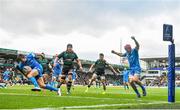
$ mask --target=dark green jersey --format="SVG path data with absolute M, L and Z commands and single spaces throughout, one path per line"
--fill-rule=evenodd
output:
M 73 66 L 74 62 L 73 64 L 74 60 L 78 59 L 78 57 L 76 53 L 72 52 L 69 52 L 65 51 L 60 54 L 58 56 L 59 59 L 62 58 L 64 63 L 64 66 Z
M 42 65 L 43 69 L 43 71 L 47 71 L 49 68 L 48 64 L 49 66 L 49 61 L 46 59 L 38 59 L 38 62 Z
M 109 65 L 106 61 L 107 60 L 102 60 L 98 59 L 95 63 L 95 71 L 100 72 L 104 72 L 106 67 Z

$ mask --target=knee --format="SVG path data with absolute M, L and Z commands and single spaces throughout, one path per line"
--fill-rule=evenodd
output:
M 30 74 L 27 75 L 28 78 L 32 77 L 34 77 Z
M 134 83 L 134 80 L 132 79 L 131 78 L 129 82 L 130 84 Z
M 106 85 L 106 83 L 104 82 L 101 83 L 104 85 Z
M 47 86 L 44 84 L 39 84 L 40 88 L 45 88 Z
M 90 79 L 94 81 L 95 81 L 97 77 L 94 76 Z
M 72 81 L 68 81 L 67 84 L 69 86 L 73 85 L 72 84 Z
M 72 80 L 72 76 L 70 75 L 68 78 L 68 80 Z

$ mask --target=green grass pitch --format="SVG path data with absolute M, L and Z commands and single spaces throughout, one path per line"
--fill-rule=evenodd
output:
M 104 108 L 111 109 L 118 109 L 122 108 L 127 109 L 140 109 L 151 108 L 149 109 L 161 108 L 172 109 L 172 108 L 176 109 L 180 108 L 180 88 L 176 88 L 176 103 L 168 103 L 167 100 L 167 88 L 147 88 L 147 96 L 139 99 L 136 98 L 136 96 L 132 90 L 126 91 L 121 87 L 107 87 L 107 91 L 105 95 L 101 94 L 102 92 L 102 88 L 97 88 L 93 87 L 89 89 L 88 93 L 84 92 L 86 88 L 87 87 L 79 86 L 75 86 L 75 89 L 73 90 L 71 95 L 66 95 L 66 91 L 65 87 L 62 87 L 63 96 L 57 96 L 55 92 L 46 91 L 36 92 L 31 91 L 32 86 L 14 86 L 12 87 L 8 87 L 4 89 L 0 89 L 0 108 L 3 109 L 44 109 L 77 109 L 106 109 Z

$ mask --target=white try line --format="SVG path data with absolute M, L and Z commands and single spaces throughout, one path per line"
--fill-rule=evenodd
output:
M 0 95 L 10 95 L 23 96 L 32 96 L 45 97 L 57 97 L 61 98 L 59 97 L 66 98 L 78 98 L 87 99 L 91 99 L 98 100 L 96 99 L 105 100 L 129 100 L 140 101 L 144 101 L 140 99 L 129 99 L 115 98 L 102 98 L 92 97 L 78 96 L 60 96 L 56 95 L 58 96 L 43 95 L 30 94 L 26 94 L 12 93 L 0 93 Z
M 126 104 L 102 104 L 96 105 L 82 106 L 72 106 L 60 107 L 56 109 L 85 109 L 88 108 L 86 109 L 93 108 L 98 108 L 107 107 L 111 107 L 122 106 L 120 107 L 125 106 L 129 106 L 144 105 L 154 105 L 163 104 L 167 104 L 169 103 L 164 101 L 165 102 L 163 102 L 162 100 L 161 102 L 157 102 L 145 103 L 140 103 L 128 104 L 130 103 Z
M 108 98 L 104 97 L 102 98 L 92 97 L 78 96 L 59 96 L 55 95 L 57 96 L 44 95 L 30 94 L 26 94 L 12 93 L 0 93 L 0 95 L 9 95 L 24 96 L 30 96 L 45 97 L 55 97 L 62 98 L 60 97 L 65 98 L 70 98 L 79 99 L 77 98 L 82 99 L 86 99 L 101 100 L 114 100 L 118 101 L 116 100 L 127 101 L 131 101 L 129 100 L 134 101 L 140 102 L 145 101 L 156 101 L 154 100 L 143 100 L 140 98 L 129 99 L 119 98 Z
M 12 95 L 27 96 L 36 96 L 45 97 L 43 96 L 48 97 L 64 97 L 69 98 L 67 97 L 72 98 L 87 98 L 96 99 L 94 100 L 98 99 L 105 100 L 103 99 L 118 100 L 132 100 L 139 101 L 138 103 L 128 104 L 130 103 L 126 104 L 101 104 L 97 105 L 81 106 L 69 106 L 54 108 L 38 108 L 34 110 L 42 110 L 57 109 L 76 109 L 91 108 L 96 108 L 105 107 L 120 106 L 125 106 L 142 105 L 146 104 L 145 105 L 162 104 L 166 104 L 169 102 L 163 101 L 148 100 L 134 99 L 123 99 L 109 98 L 105 98 L 89 97 L 85 97 L 81 96 L 83 97 L 77 96 L 55 96 L 41 95 L 31 94 L 27 94 L 11 93 L 0 93 L 0 95 Z M 142 101 L 152 101 L 150 102 L 152 103 L 146 102 L 147 103 L 143 102 L 142 104 Z M 180 101 L 176 101 L 176 103 L 180 103 Z
M 119 91 L 121 92 L 116 93 L 118 92 L 107 92 L 105 93 L 114 94 L 120 94 L 118 95 L 124 94 L 126 94 L 129 95 L 127 94 L 132 95 L 136 95 L 136 93 L 132 92 L 127 92 L 121 91 L 123 92 Z M 148 92 L 148 96 L 150 93 L 150 95 L 159 96 L 168 96 L 166 95 L 162 95 L 162 93 L 157 93 L 159 92 L 154 93 L 152 92 Z M 95 93 L 95 92 L 94 91 L 94 93 Z
M 130 106 L 143 105 L 147 105 L 162 104 L 166 104 L 169 102 L 164 102 L 160 101 L 162 102 L 158 102 L 144 103 L 140 103 L 128 104 L 130 103 L 122 104 L 100 104 L 96 105 L 82 106 L 67 106 L 63 107 L 51 108 L 38 108 L 33 110 L 43 110 L 58 109 L 88 109 L 92 108 L 90 109 L 96 108 L 109 107 L 113 107 L 120 106 L 118 107 L 122 106 L 120 107 L 125 106 Z

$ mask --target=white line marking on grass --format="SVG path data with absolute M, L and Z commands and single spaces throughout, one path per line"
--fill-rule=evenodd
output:
M 96 99 L 105 100 L 123 100 L 121 101 L 125 100 L 124 101 L 128 100 L 141 102 L 144 101 L 153 101 L 151 102 L 156 101 L 158 100 L 152 100 L 146 99 L 148 100 L 143 100 L 140 98 L 141 99 L 137 98 L 131 99 L 117 98 L 108 98 L 104 97 L 100 98 L 96 97 L 92 97 L 78 96 L 60 96 L 54 95 L 56 96 L 47 95 L 43 95 L 33 94 L 29 94 L 15 93 L 0 93 L 0 95 L 10 95 L 25 96 L 31 96 L 46 97 L 55 97 L 62 98 L 60 97 L 65 98 L 75 98 L 76 100 L 76 98 L 91 99 L 98 100 Z M 160 102 L 166 102 L 164 101 L 157 101 Z M 179 103 L 180 103 L 180 101 L 175 101 Z
M 65 97 L 69 98 L 67 97 L 74 98 L 86 98 L 90 99 L 88 98 L 95 99 L 99 99 L 103 100 L 103 99 L 118 100 L 130 100 L 141 101 L 141 102 L 134 103 L 132 104 L 126 103 L 128 104 L 101 104 L 97 105 L 81 106 L 69 106 L 54 108 L 38 108 L 34 110 L 38 110 L 41 109 L 45 110 L 48 109 L 46 110 L 53 109 L 76 109 L 91 108 L 96 108 L 105 107 L 120 106 L 124 106 L 139 105 L 144 105 L 144 104 L 146 105 L 161 104 L 166 104 L 169 102 L 165 101 L 161 101 L 149 100 L 133 99 L 124 99 L 108 98 L 103 98 L 89 97 L 85 97 L 81 96 L 83 97 L 77 96 L 49 96 L 50 97 Z M 49 95 L 41 95 L 31 94 L 27 94 L 11 93 L 0 93 L 0 95 L 12 95 L 27 96 L 32 96 L 49 97 L 47 96 Z M 142 103 L 142 101 L 147 101 L 151 101 L 151 103 L 147 102 L 148 103 L 143 102 L 145 103 Z M 176 101 L 176 103 L 180 103 L 180 101 Z
M 139 101 L 143 101 L 140 99 L 129 99 L 115 98 L 103 98 L 91 97 L 87 97 L 81 96 L 83 97 L 79 96 L 57 96 L 43 95 L 30 94 L 26 94 L 12 93 L 0 93 L 0 95 L 11 95 L 24 96 L 34 96 L 47 97 L 60 97 L 58 98 L 62 97 L 63 99 L 63 97 L 70 98 L 81 98 L 85 99 L 83 98 L 90 99 L 94 99 L 94 100 L 98 99 L 105 100 L 103 99 L 110 100 L 130 100 Z
M 125 106 L 129 106 L 142 105 L 146 105 L 161 104 L 166 104 L 169 102 L 164 102 L 160 101 L 162 102 L 158 102 L 144 103 L 140 103 L 128 104 L 130 103 L 124 104 L 100 104 L 96 105 L 82 106 L 69 106 L 54 108 L 38 108 L 33 110 L 43 110 L 58 109 L 85 109 L 94 108 L 109 107 L 122 106 L 120 107 Z
M 118 93 L 116 92 L 107 92 L 105 93 L 113 94 L 117 94 L 121 95 L 121 94 L 134 95 L 137 93 L 133 92 L 126 92 L 122 91 Z M 155 92 L 147 92 L 148 94 L 157 96 L 161 95 L 160 96 L 168 96 L 166 95 L 162 95 L 163 94 L 159 92 L 153 93 Z
M 165 104 L 169 102 L 163 102 L 159 103 L 157 102 L 153 102 L 151 103 L 143 103 L 129 104 L 103 104 L 97 105 L 83 106 L 71 106 L 67 107 L 69 106 L 65 107 L 60 107 L 60 109 L 81 109 L 85 108 L 83 109 L 88 108 L 94 108 L 107 107 L 120 106 L 129 106 L 138 105 L 142 105 L 146 104 L 147 105 L 160 104 Z

